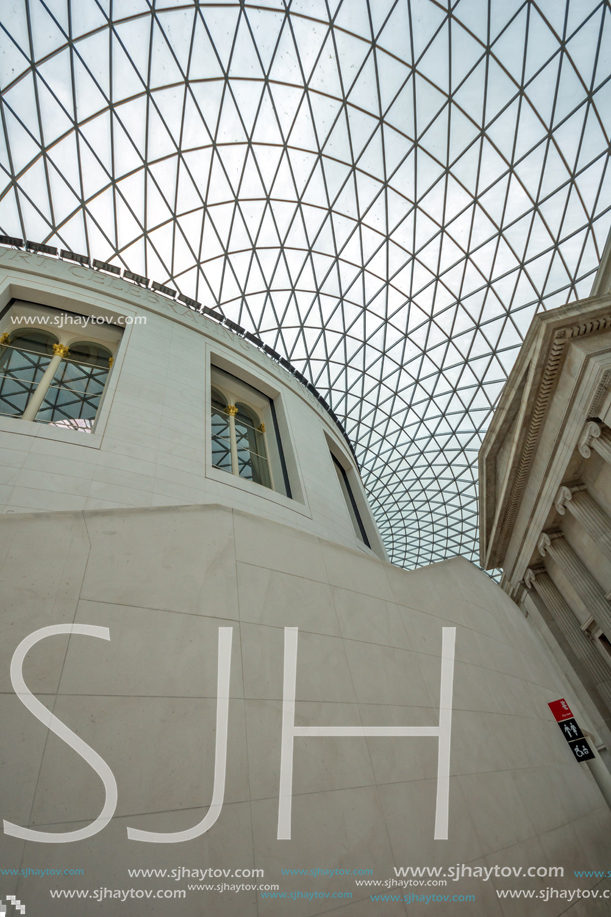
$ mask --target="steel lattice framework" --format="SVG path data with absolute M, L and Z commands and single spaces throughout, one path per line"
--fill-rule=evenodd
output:
M 226 314 L 285 356 L 314 383 L 346 425 L 392 561 L 411 567 L 459 553 L 474 558 L 477 531 L 476 456 L 489 416 L 534 312 L 587 295 L 610 223 L 611 7 L 600 0 L 460 0 L 270 0 L 266 4 L 149 0 L 3 0 L 0 66 L 2 97 L 0 231 L 80 252 L 146 275 Z

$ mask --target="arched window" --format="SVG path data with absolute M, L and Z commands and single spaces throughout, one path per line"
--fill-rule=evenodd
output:
M 47 331 L 35 329 L 25 326 L 0 335 L 0 415 L 18 417 L 25 420 L 87 432 L 91 432 L 113 360 L 112 353 L 109 349 L 93 341 L 74 342 L 69 347 Z
M 94 342 L 85 341 L 71 344 L 67 353 L 60 362 L 36 416 L 37 421 L 52 425 L 85 431 L 91 431 L 112 363 L 112 354 L 108 349 Z
M 54 355 L 54 344 L 58 344 L 58 339 L 48 332 L 29 329 L 17 330 L 10 335 L 6 333 L 2 335 L 0 346 L 0 414 L 17 417 L 23 414 L 32 395 L 42 378 Z
M 211 371 L 213 385 L 211 391 L 212 437 L 212 465 L 217 468 L 290 497 L 291 491 L 278 433 L 276 416 L 272 400 L 254 387 L 226 371 L 214 366 Z

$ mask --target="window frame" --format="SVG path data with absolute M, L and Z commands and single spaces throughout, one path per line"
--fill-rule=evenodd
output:
M 387 553 L 378 531 L 365 491 L 359 472 L 352 459 L 347 455 L 342 446 L 335 438 L 325 431 L 324 436 L 325 443 L 330 454 L 329 468 L 336 486 L 339 487 L 344 505 L 359 549 L 376 557 L 388 561 Z M 356 515 L 360 519 L 367 540 L 362 539 L 362 534 L 358 533 L 350 512 L 350 508 L 339 479 L 340 468 L 343 473 L 343 480 L 348 484 L 347 489 L 353 500 L 352 508 L 357 510 Z
M 88 339 L 80 339 L 70 343 L 67 354 L 63 355 L 54 375 L 46 389 L 43 400 L 39 407 L 34 422 L 62 429 L 73 429 L 78 432 L 92 434 L 96 424 L 103 398 L 111 376 L 115 353 L 107 346 L 97 341 Z M 76 403 L 81 405 L 81 411 L 90 399 L 98 399 L 93 418 L 74 417 L 63 420 L 43 420 L 40 416 L 44 410 L 51 410 L 53 414 L 61 409 L 60 400 L 60 392 L 69 393 L 76 397 Z M 101 357 L 107 363 L 91 363 L 77 357 L 79 345 L 92 345 L 107 352 Z M 92 380 L 98 384 L 100 380 L 96 380 L 90 370 L 104 370 L 105 376 L 101 391 L 97 392 L 87 390 Z M 69 378 L 70 367 L 79 368 L 81 374 L 86 381 L 84 389 L 77 388 L 74 379 Z M 91 420 L 91 426 L 79 429 L 78 421 Z M 51 401 L 54 392 L 56 393 L 55 402 Z M 85 373 L 83 368 L 87 368 L 89 372 Z
M 208 407 L 212 418 L 213 405 L 212 394 L 214 390 L 222 396 L 228 407 L 234 408 L 233 418 L 237 417 L 240 404 L 254 414 L 264 428 L 262 432 L 266 438 L 265 442 L 267 469 L 270 480 L 269 486 L 239 473 L 232 458 L 231 469 L 212 463 L 212 468 L 239 480 L 265 488 L 265 491 L 273 493 L 292 501 L 294 497 L 288 472 L 282 437 L 280 431 L 274 402 L 275 398 L 271 396 L 249 380 L 239 376 L 225 365 L 220 365 L 213 357 L 209 364 Z M 234 403 L 230 405 L 228 396 L 223 392 L 222 381 L 213 377 L 215 370 L 227 376 L 240 386 L 250 389 L 266 402 L 265 406 L 269 411 L 273 429 L 274 440 L 272 444 L 277 454 L 277 464 L 280 470 L 284 491 L 278 489 L 276 481 L 277 471 L 273 467 L 273 456 L 270 452 L 270 445 L 264 425 L 266 421 L 260 417 L 260 408 L 248 402 L 248 391 L 245 395 L 238 392 L 238 397 L 234 398 Z M 236 445 L 231 438 L 235 436 L 235 419 L 232 425 L 231 419 L 228 423 L 230 441 Z M 215 437 L 211 431 L 211 441 Z
M 223 340 L 208 340 L 206 344 L 206 388 L 205 409 L 206 431 L 206 476 L 213 482 L 234 488 L 250 499 L 259 498 L 276 504 L 311 519 L 312 515 L 295 446 L 296 439 L 286 404 L 286 398 L 293 395 L 302 397 L 301 392 L 295 392 L 290 385 L 287 392 L 283 371 L 251 346 L 223 329 L 215 329 L 223 335 Z M 258 391 L 269 399 L 273 425 L 281 446 L 287 475 L 290 483 L 291 497 L 286 496 L 282 492 L 254 485 L 246 479 L 230 474 L 212 465 L 211 430 L 211 371 L 213 366 L 225 372 Z M 240 498 L 240 504 L 245 505 Z
M 67 346 L 85 343 L 97 344 L 110 351 L 113 358 L 112 370 L 108 376 L 98 406 L 92 429 L 83 436 L 83 431 L 35 420 L 24 420 L 22 415 L 0 414 L 0 431 L 52 440 L 72 443 L 91 448 L 101 449 L 102 438 L 110 413 L 110 408 L 132 329 L 131 323 L 121 324 L 121 317 L 128 314 L 134 316 L 139 314 L 132 310 L 117 311 L 101 306 L 93 306 L 87 299 L 87 295 L 71 296 L 71 290 L 63 290 L 61 295 L 49 291 L 46 284 L 41 285 L 33 279 L 28 285 L 16 285 L 11 279 L 0 291 L 0 333 L 8 332 L 12 334 L 18 330 L 37 327 L 30 321 L 24 319 L 34 314 L 49 316 L 48 332 L 61 343 L 65 344 L 64 337 L 68 340 Z M 64 336 L 55 323 L 56 316 L 65 315 L 68 320 L 63 326 Z M 86 319 L 90 324 L 76 326 L 75 319 Z M 14 321 L 13 316 L 18 319 L 21 312 L 22 322 Z M 104 318 L 104 324 L 100 324 L 99 318 Z M 98 330 L 111 332 L 98 334 Z
M 349 512 L 350 517 L 358 539 L 360 531 L 360 540 L 371 550 L 371 545 L 366 530 L 345 468 L 330 449 L 330 455 L 339 476 L 341 476 L 340 487 L 343 480 L 342 496 L 343 494 L 348 510 L 352 509 L 352 514 Z M 356 520 L 356 525 L 353 524 Z
M 4 330 L 0 336 L 0 399 L 0 416 L 4 418 L 11 418 L 15 420 L 22 420 L 25 412 L 33 397 L 39 388 L 54 356 L 54 347 L 60 343 L 58 337 L 47 331 L 35 331 L 35 333 L 44 335 L 47 339 L 48 348 L 46 352 L 41 349 L 30 349 L 31 341 L 27 340 L 28 335 L 18 326 L 12 334 Z M 38 359 L 30 361 L 33 378 L 28 380 L 12 375 L 23 371 L 24 367 L 20 366 L 10 367 L 15 354 L 24 354 Z M 27 395 L 23 410 L 12 413 L 3 410 L 4 400 L 13 397 L 17 398 L 27 390 Z M 8 395 L 4 395 L 5 381 L 12 379 L 23 387 L 23 391 Z M 24 330 L 31 331 L 31 326 L 24 326 Z M 41 366 L 41 356 L 45 364 Z M 22 345 L 15 342 L 25 341 Z

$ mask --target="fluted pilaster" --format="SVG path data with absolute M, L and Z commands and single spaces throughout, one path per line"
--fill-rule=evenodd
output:
M 562 536 L 550 539 L 549 535 L 543 534 L 539 540 L 538 549 L 543 556 L 548 553 L 565 575 L 598 625 L 604 632 L 608 638 L 611 633 L 611 606 L 605 597 L 600 586 L 589 571 Z
M 572 610 L 547 573 L 528 570 L 524 578 L 527 588 L 534 587 L 547 609 L 558 625 L 569 645 L 588 673 L 591 683 L 611 711 L 611 667 L 596 648 L 591 640 L 582 630 Z
M 586 489 L 572 490 L 565 486 L 561 486 L 556 498 L 556 509 L 562 516 L 568 510 L 576 519 L 585 531 L 596 543 L 601 550 L 611 559 L 611 520 L 604 510 L 593 499 Z

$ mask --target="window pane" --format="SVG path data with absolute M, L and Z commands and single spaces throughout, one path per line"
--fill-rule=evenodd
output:
M 96 366 L 80 364 L 69 360 L 62 360 L 36 418 L 37 422 L 74 429 L 85 432 L 91 432 L 109 371 L 109 366 Z
M 267 459 L 263 456 L 251 453 L 252 478 L 255 482 L 271 489 L 271 483 Z
M 211 403 L 213 418 L 215 410 L 224 415 L 223 426 L 224 436 L 231 434 L 237 461 L 234 467 L 230 462 L 231 455 L 229 442 L 224 441 L 225 468 L 241 477 L 285 495 L 291 495 L 278 433 L 273 401 L 269 397 L 231 373 L 211 365 Z M 218 442 L 214 446 L 214 431 L 213 427 L 213 451 L 219 448 Z M 230 423 L 225 424 L 229 419 L 230 405 L 232 414 Z M 214 464 L 219 464 L 213 453 Z M 263 433 L 264 423 L 268 430 Z
M 237 444 L 239 476 L 252 480 L 253 478 L 251 459 L 251 431 L 254 432 L 252 427 L 245 423 L 238 413 L 235 419 L 236 442 Z
M 264 435 L 254 427 L 252 419 L 239 410 L 235 420 L 236 437 L 237 443 L 239 472 L 240 476 L 252 480 L 256 483 L 271 488 L 271 481 L 265 447 Z
M 232 468 L 231 463 L 231 452 L 229 430 L 229 421 L 228 417 L 223 410 L 213 405 L 212 412 L 212 462 L 214 466 L 231 472 Z
M 55 337 L 45 332 L 32 330 L 29 329 L 24 331 L 19 331 L 14 334 L 11 339 L 10 344 L 17 349 L 32 352 L 45 354 L 49 356 L 53 356 L 53 345 L 58 342 Z
M 84 396 L 66 389 L 51 387 L 46 396 L 36 417 L 36 421 L 54 425 L 67 426 L 73 428 L 91 430 L 99 405 L 99 396 Z M 71 422 L 76 420 L 88 422 L 75 424 Z
M 102 393 L 109 373 L 108 360 L 105 366 L 93 366 L 74 362 L 70 360 L 66 360 L 61 363 L 55 376 L 52 385 L 70 389 L 71 391 L 98 395 Z
M 12 346 L 2 346 L 0 356 L 0 414 L 15 416 L 20 416 L 25 409 L 30 396 L 43 375 L 51 360 L 52 354 L 22 350 Z
M 111 352 L 106 348 L 92 342 L 80 342 L 70 346 L 70 358 L 77 363 L 108 368 L 109 360 L 112 356 Z
M 341 464 L 331 452 L 331 457 L 333 461 L 337 476 L 357 538 L 369 547 L 370 545 L 347 475 L 345 470 Z
M 32 385 L 24 384 L 8 377 L 0 377 L 0 413 L 4 415 L 15 416 L 19 416 L 24 412 L 31 393 L 33 389 Z

